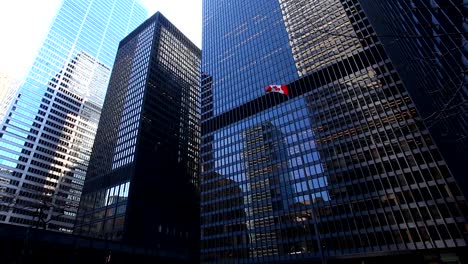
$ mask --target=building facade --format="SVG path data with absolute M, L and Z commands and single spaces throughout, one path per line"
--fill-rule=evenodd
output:
M 465 164 L 468 160 L 468 72 L 468 49 L 466 37 L 466 31 L 468 24 L 466 20 L 466 1 L 460 0 L 444 1 L 439 0 L 429 1 L 415 0 L 411 1 L 361 1 L 362 9 L 366 14 L 374 28 L 377 35 L 382 36 L 381 40 L 403 82 L 409 86 L 408 90 L 414 100 L 416 106 L 435 141 L 465 195 L 468 195 L 468 183 Z M 397 40 L 392 36 L 400 36 Z
M 197 192 L 199 168 L 200 120 L 200 87 L 199 89 L 201 51 L 176 28 L 161 13 L 156 13 L 124 39 L 120 43 L 108 90 L 84 187 L 74 233 L 155 248 L 172 250 L 189 257 L 191 261 L 198 260 L 199 222 L 199 206 Z
M 19 81 L 13 77 L 9 74 L 8 73 L 0 72 L 0 119 L 1 121 L 4 117 L 8 107 L 15 96 L 18 88 L 19 88 Z
M 0 135 L 1 201 L 0 222 L 38 227 L 67 232 L 72 231 L 86 171 L 115 54 L 120 40 L 146 18 L 147 12 L 137 1 L 131 0 L 122 1 L 86 0 L 75 1 L 64 0 L 53 22 L 46 38 L 26 78 L 9 106 L 2 124 Z
M 202 132 L 200 190 L 201 204 L 201 258 L 204 263 L 232 262 L 237 263 L 317 263 L 345 261 L 357 257 L 385 257 L 377 263 L 383 263 L 398 252 L 425 252 L 435 258 L 442 249 L 460 260 L 459 250 L 467 244 L 467 204 L 453 173 L 426 126 L 413 97 L 410 84 L 403 81 L 381 38 L 374 36 L 375 32 L 359 1 L 341 0 L 312 1 L 292 0 L 246 1 L 223 1 L 205 0 L 203 10 L 202 102 Z M 289 94 L 265 93 L 264 87 L 273 84 L 288 84 Z

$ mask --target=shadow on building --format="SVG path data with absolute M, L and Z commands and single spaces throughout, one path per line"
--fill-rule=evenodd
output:
M 0 224 L 0 255 L 3 257 L 1 263 L 10 264 L 25 264 L 36 263 L 59 264 L 102 263 L 113 263 L 117 264 L 124 263 L 187 263 L 186 256 L 167 250 L 133 246 L 127 244 L 62 233 L 12 225 Z

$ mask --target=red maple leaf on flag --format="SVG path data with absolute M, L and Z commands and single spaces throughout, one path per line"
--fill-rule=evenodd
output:
M 270 85 L 265 88 L 265 92 L 269 93 L 270 92 L 275 92 L 280 93 L 286 95 L 290 94 L 289 93 L 287 85 Z

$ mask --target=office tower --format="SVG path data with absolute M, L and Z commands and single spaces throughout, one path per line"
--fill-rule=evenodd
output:
M 1 127 L 0 136 L 0 162 L 2 185 L 0 218 L 1 222 L 37 227 L 68 232 L 72 231 L 86 171 L 109 78 L 119 41 L 145 19 L 147 14 L 144 8 L 135 0 L 112 0 L 82 0 L 78 1 L 64 0 L 52 23 L 45 40 L 27 76 L 9 107 Z
M 199 74 L 201 51 L 160 13 L 157 13 L 123 39 L 120 43 L 102 113 L 79 208 L 75 233 L 161 249 L 173 250 L 194 260 L 198 255 L 199 227 L 199 205 L 197 195 L 199 164 L 200 124 Z
M 374 29 L 357 1 L 319 0 L 218 1 L 205 0 L 203 10 L 202 100 L 201 191 L 201 258 L 204 263 L 236 262 L 243 263 L 320 263 L 351 260 L 359 263 L 372 255 L 380 263 L 400 261 L 423 261 L 423 257 L 462 259 L 467 240 L 467 205 L 457 183 L 421 117 L 410 93 L 411 86 L 404 82 L 379 37 L 372 36 Z M 271 146 L 251 157 L 252 147 L 247 142 L 253 141 L 259 146 L 271 144 L 284 145 L 285 153 L 275 151 L 287 161 L 287 166 L 276 164 L 282 159 L 270 160 Z M 288 84 L 289 95 L 265 92 L 265 87 L 274 84 Z M 232 204 L 233 189 L 241 186 L 244 205 Z M 232 236 L 249 238 L 232 245 Z M 230 227 L 243 225 L 247 228 L 234 231 Z M 253 176 L 253 168 L 266 170 Z M 397 252 L 405 252 L 403 257 L 395 256 Z M 219 182 L 233 182 L 220 186 Z M 263 197 L 256 201 L 251 197 Z

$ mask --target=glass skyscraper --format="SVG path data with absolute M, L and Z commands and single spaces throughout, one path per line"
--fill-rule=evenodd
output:
M 42 47 L 16 97 L 10 106 L 2 123 L 0 134 L 0 222 L 39 227 L 67 232 L 72 230 L 90 155 L 110 74 L 119 41 L 141 23 L 147 16 L 146 10 L 135 0 L 64 0 L 53 22 Z
M 84 235 L 174 252 L 192 263 L 198 261 L 199 251 L 199 201 L 197 192 L 199 169 L 200 121 L 200 67 L 201 51 L 160 13 L 156 13 L 121 41 L 118 51 L 103 109 L 84 186 L 76 223 L 75 234 Z
M 442 249 L 454 259 L 467 244 L 468 228 L 467 223 L 468 207 L 451 170 L 422 119 L 410 89 L 410 83 L 403 82 L 401 75 L 380 38 L 375 36 L 373 26 L 358 0 L 272 0 L 258 1 L 240 0 L 230 1 L 204 0 L 203 12 L 202 99 L 202 133 L 200 189 L 201 205 L 201 257 L 203 263 L 319 263 L 352 260 L 361 262 L 366 257 L 382 257 L 376 263 L 399 260 L 394 254 L 407 254 L 401 259 L 423 261 L 424 253 L 433 258 L 444 258 L 435 250 Z M 272 84 L 288 84 L 289 94 L 265 93 L 265 87 Z M 417 250 L 423 254 L 410 255 Z

